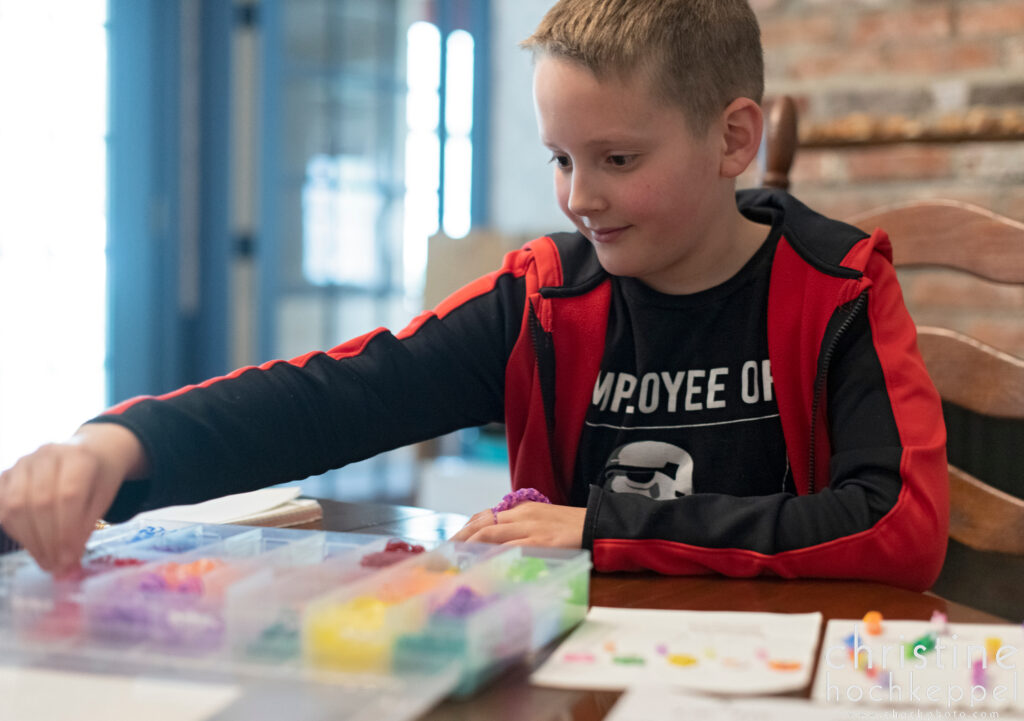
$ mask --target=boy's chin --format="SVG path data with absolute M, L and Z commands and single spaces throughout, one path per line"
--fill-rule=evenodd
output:
M 624 277 L 638 277 L 643 274 L 643 270 L 637 262 L 635 255 L 631 258 L 629 253 L 625 254 L 592 243 L 595 247 L 598 262 L 605 271 L 612 275 Z
M 614 265 L 615 264 L 606 265 L 602 263 L 602 268 L 610 275 L 621 278 L 631 278 L 644 282 L 644 273 L 634 267 Z

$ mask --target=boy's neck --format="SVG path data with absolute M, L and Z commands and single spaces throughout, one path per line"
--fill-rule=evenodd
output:
M 769 226 L 747 219 L 734 205 L 724 214 L 729 221 L 718 225 L 719 236 L 706 245 L 713 250 L 704 254 L 688 267 L 686 276 L 673 279 L 671 287 L 653 288 L 659 292 L 676 295 L 688 295 L 715 287 L 733 277 L 755 254 L 768 236 Z

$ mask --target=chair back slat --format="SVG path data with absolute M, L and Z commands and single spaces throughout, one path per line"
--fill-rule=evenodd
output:
M 848 221 L 868 232 L 877 227 L 884 228 L 893 240 L 894 263 L 899 267 L 930 266 L 953 268 L 996 282 L 1017 284 L 1024 283 L 1024 224 L 966 203 L 941 200 L 886 207 L 854 216 Z
M 930 375 L 942 398 L 976 413 L 995 417 L 1024 419 L 1024 360 L 1000 351 L 966 335 L 950 329 L 921 325 L 918 329 L 918 344 Z
M 977 551 L 991 551 L 1024 556 L 1024 500 L 998 490 L 950 464 L 949 469 L 950 495 L 950 537 Z

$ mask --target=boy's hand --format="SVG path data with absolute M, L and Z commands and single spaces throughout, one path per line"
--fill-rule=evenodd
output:
M 129 430 L 115 424 L 92 424 L 82 427 L 68 442 L 46 445 L 19 460 L 14 466 L 0 474 L 0 522 L 6 533 L 24 546 L 42 568 L 60 576 L 77 569 L 87 540 L 99 518 L 109 507 L 123 481 L 130 477 L 140 477 L 145 471 L 145 455 L 141 444 Z
M 464 542 L 506 543 L 516 545 L 581 548 L 586 508 L 555 505 L 545 503 L 527 502 L 496 514 L 489 509 L 476 513 L 459 532 L 449 540 Z

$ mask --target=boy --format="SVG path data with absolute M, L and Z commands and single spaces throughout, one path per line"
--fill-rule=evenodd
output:
M 502 268 L 466 286 L 396 336 L 381 329 L 328 351 L 249 369 L 156 399 L 130 400 L 85 426 L 71 443 L 43 448 L 4 474 L 0 487 L 0 520 L 45 566 L 59 572 L 74 566 L 93 521 L 118 497 L 108 516 L 235 492 L 304 476 L 467 425 L 505 421 L 514 488 L 536 487 L 553 501 L 476 514 L 455 539 L 590 548 L 597 570 L 652 569 L 660 572 L 868 578 L 924 590 L 932 583 L 943 561 L 948 504 L 940 402 L 926 375 L 890 263 L 888 239 L 820 217 L 783 192 L 734 192 L 735 179 L 755 157 L 761 135 L 762 63 L 758 24 L 745 0 L 564 0 L 552 8 L 526 46 L 535 53 L 535 102 L 542 141 L 552 152 L 558 203 L 579 231 L 542 238 L 507 256 Z

